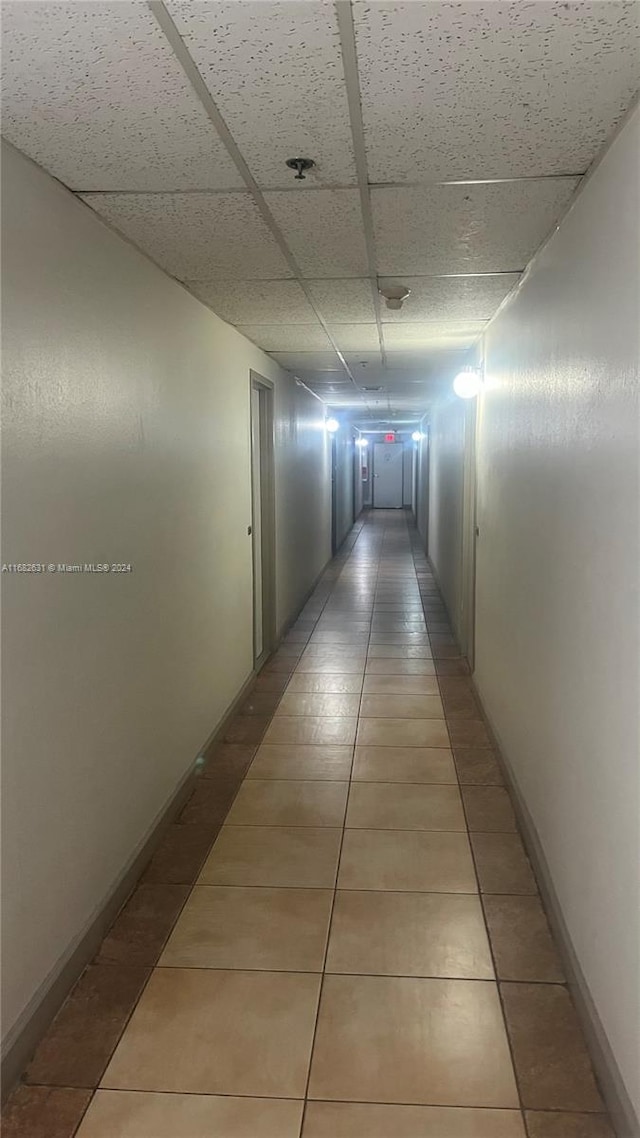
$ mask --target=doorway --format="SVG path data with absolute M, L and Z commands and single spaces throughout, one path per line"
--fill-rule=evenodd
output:
M 274 486 L 274 430 L 273 385 L 252 371 L 250 380 L 251 414 L 252 538 L 253 584 L 253 616 L 254 668 L 258 669 L 271 652 L 275 641 L 275 509 Z
M 403 483 L 404 447 L 399 443 L 374 443 L 373 491 L 373 500 L 372 504 L 374 508 L 396 508 L 401 509 L 403 505 Z

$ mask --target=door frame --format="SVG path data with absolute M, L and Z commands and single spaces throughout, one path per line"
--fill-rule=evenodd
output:
M 258 669 L 272 652 L 276 637 L 275 558 L 275 481 L 274 458 L 274 384 L 251 368 L 249 375 L 251 504 L 252 510 L 251 532 L 252 544 L 252 613 L 254 669 Z M 255 520 L 258 510 L 260 515 L 262 578 L 262 651 L 257 657 L 256 645 Z M 258 424 L 260 444 L 260 502 L 255 501 L 254 463 L 255 459 L 253 444 L 254 422 L 253 391 L 259 392 L 260 419 Z

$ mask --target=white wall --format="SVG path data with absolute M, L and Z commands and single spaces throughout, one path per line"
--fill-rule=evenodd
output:
M 344 422 L 340 430 L 334 435 L 335 445 L 335 489 L 336 523 L 335 531 L 336 539 L 336 548 L 339 549 L 352 527 L 354 519 L 354 485 L 353 468 L 355 444 L 352 429 Z
M 330 555 L 330 494 L 327 451 L 320 404 L 269 359 L 95 218 L 92 211 L 10 147 L 3 147 L 4 562 L 131 562 L 131 575 L 4 575 L 3 916 L 4 1031 L 9 1034 L 33 996 L 87 925 L 252 670 L 252 634 L 249 370 L 253 368 L 276 384 L 278 623 L 290 618 Z
M 428 484 L 428 512 L 429 520 L 428 551 L 455 631 L 459 636 L 462 601 L 462 545 L 465 421 L 465 403 L 452 395 L 435 405 L 430 416 Z M 426 463 L 421 469 L 426 475 Z
M 640 1022 L 639 883 L 638 574 L 638 390 L 639 240 L 638 229 L 640 112 L 635 112 L 513 298 L 490 326 L 485 342 L 487 391 L 482 400 L 478 447 L 478 501 L 476 683 L 539 835 L 574 947 L 630 1096 L 640 1111 L 638 1029 Z

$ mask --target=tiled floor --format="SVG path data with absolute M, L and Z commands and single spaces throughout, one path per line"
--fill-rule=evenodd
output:
M 369 514 L 331 566 L 221 743 L 212 748 L 204 774 L 104 943 L 47 1035 L 5 1113 L 4 1138 L 270 1138 L 612 1138 L 608 1122 L 498 765 L 428 565 L 401 512 Z

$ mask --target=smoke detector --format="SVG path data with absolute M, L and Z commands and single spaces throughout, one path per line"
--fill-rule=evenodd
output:
M 393 310 L 401 310 L 404 301 L 410 294 L 410 289 L 402 285 L 396 286 L 385 286 L 379 287 L 379 293 L 385 298 L 387 308 Z

